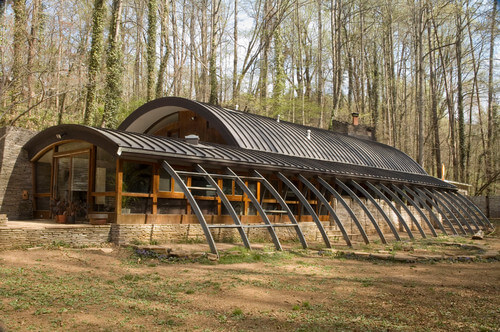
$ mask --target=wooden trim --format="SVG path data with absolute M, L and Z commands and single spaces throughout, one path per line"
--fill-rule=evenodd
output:
M 106 196 L 110 196 L 114 197 L 116 196 L 116 192 L 91 192 L 91 196 L 94 197 Z
M 80 149 L 68 151 L 60 152 L 54 152 L 53 156 L 56 157 L 62 157 L 69 156 L 86 153 L 90 153 L 91 149 L 92 151 L 92 146 L 88 148 Z
M 117 216 L 121 215 L 122 205 L 122 185 L 123 179 L 122 164 L 122 160 L 119 158 L 117 158 L 116 163 L 116 175 L 115 173 L 116 179 L 116 212 Z

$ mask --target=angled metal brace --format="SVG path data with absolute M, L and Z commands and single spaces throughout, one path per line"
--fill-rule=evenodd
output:
M 402 196 L 417 210 L 428 226 L 431 232 L 434 237 L 438 237 L 433 226 L 427 217 L 413 199 L 408 196 L 404 191 L 399 188 L 394 184 L 391 184 L 391 188 L 396 191 L 396 192 Z
M 174 180 L 181 188 L 187 199 L 190 204 L 193 211 L 197 217 L 200 224 L 202 228 L 212 253 L 219 256 L 214 240 L 204 217 L 202 212 L 193 196 L 187 186 L 173 168 L 164 160 L 160 163 L 163 168 Z
M 371 213 L 365 205 L 353 191 L 346 185 L 343 182 L 336 178 L 335 183 L 340 186 L 343 190 L 347 192 L 350 197 L 361 207 L 370 220 L 372 224 L 376 230 L 382 242 L 382 243 L 386 244 L 387 242 L 384 235 L 381 230 L 372 214 Z
M 395 237 L 397 241 L 401 240 L 399 235 L 395 227 L 388 216 L 387 215 L 378 202 L 359 184 L 355 181 L 350 179 L 350 183 L 366 198 L 370 201 L 381 214 L 390 228 Z
M 299 174 L 299 178 L 302 183 L 311 190 L 326 208 L 338 226 L 342 234 L 345 241 L 348 246 L 352 246 L 351 242 L 345 229 L 330 203 L 324 196 L 311 182 L 306 179 L 303 175 Z
M 443 225 L 437 216 L 429 205 L 415 192 L 411 189 L 405 185 L 403 185 L 403 189 L 407 192 L 411 194 L 413 196 L 414 200 L 418 201 L 419 204 L 425 208 L 434 219 L 438 225 L 438 226 L 442 232 L 447 236 L 447 232 Z
M 483 212 L 471 201 L 466 197 L 458 192 L 454 193 L 459 197 L 462 198 L 463 201 L 467 202 L 469 207 L 470 207 L 474 210 L 481 216 L 483 220 L 480 222 L 484 225 L 482 226 L 486 226 L 486 223 L 489 227 L 493 228 L 493 227 L 489 220 Z
M 235 183 L 237 184 L 248 197 L 255 207 L 258 213 L 261 217 L 264 223 L 269 226 L 267 228 L 276 249 L 277 250 L 282 251 L 282 247 L 273 226 L 268 218 L 261 205 L 255 196 L 240 177 L 233 171 L 228 167 L 226 169 L 227 174 L 234 176 Z
M 465 203 L 465 205 L 454 195 L 451 192 L 447 191 L 441 191 L 441 195 L 442 195 L 448 198 L 457 209 L 461 209 L 464 213 L 464 217 L 468 217 L 469 221 L 473 224 L 477 231 L 480 229 L 478 224 L 476 222 L 475 214 L 474 216 L 469 212 L 469 208 Z
M 201 165 L 197 164 L 194 168 L 201 173 L 200 175 L 204 177 L 212 187 L 216 189 L 217 194 L 228 211 L 235 225 L 239 226 L 237 229 L 246 248 L 251 250 L 251 247 L 247 236 L 244 230 L 241 226 L 241 222 L 236 213 L 232 205 L 225 194 L 220 188 L 217 183 L 209 173 L 205 171 Z
M 434 200 L 428 196 L 427 195 L 427 194 L 416 187 L 412 187 L 413 190 L 423 199 L 433 206 L 443 218 L 445 220 L 452 231 L 454 235 L 458 235 L 458 233 L 450 219 L 447 216 L 444 212 Z
M 425 238 L 427 237 L 420 224 L 418 221 L 406 205 L 397 195 L 384 185 L 384 184 L 381 183 L 379 184 L 383 191 L 390 195 L 392 199 L 406 211 L 409 217 L 410 217 L 417 227 L 422 237 Z M 405 223 L 404 225 L 409 228 L 407 224 Z
M 445 204 L 443 202 L 439 197 L 435 195 L 430 191 L 426 188 L 422 188 L 423 191 L 429 196 L 438 202 L 451 217 L 456 223 L 463 234 L 466 235 L 467 233 L 463 227 L 460 222 L 456 217 L 449 207 Z
M 369 244 L 369 240 L 362 226 L 356 216 L 352 210 L 339 193 L 327 182 L 320 177 L 318 177 L 318 182 L 328 191 L 341 203 L 352 219 L 356 225 L 363 239 L 366 244 Z
M 324 228 L 318 216 L 312 207 L 304 196 L 293 183 L 280 172 L 277 173 L 278 178 L 296 195 L 299 200 L 307 210 L 312 217 L 321 234 L 327 248 L 331 248 L 331 244 Z
M 368 182 L 365 182 L 366 185 L 379 197 L 386 202 L 389 207 L 391 208 L 398 218 L 398 219 L 405 229 L 410 239 L 414 239 L 414 235 L 399 211 L 398 210 L 394 205 L 392 201 L 387 198 L 377 187 L 372 184 Z
M 253 169 L 253 174 L 261 179 L 259 180 L 272 195 L 286 212 L 292 224 L 294 224 L 297 235 L 304 249 L 308 247 L 306 240 L 298 223 L 295 217 L 290 209 L 286 203 L 276 190 L 260 173 Z
M 457 195 L 457 193 L 452 191 L 448 191 L 449 196 L 453 196 L 460 206 L 462 204 L 462 208 L 466 207 L 466 210 L 470 211 L 469 213 L 471 217 L 478 221 L 477 222 L 473 222 L 477 225 L 485 226 L 483 220 L 482 221 L 480 214 L 479 216 L 477 212 L 471 205 L 475 204 L 474 203 Z
M 473 234 L 474 232 L 471 227 L 468 221 L 467 220 L 457 207 L 444 195 L 440 192 L 437 191 L 433 189 L 429 190 L 442 199 L 446 205 L 458 215 L 457 219 L 460 218 L 467 227 L 468 230 Z

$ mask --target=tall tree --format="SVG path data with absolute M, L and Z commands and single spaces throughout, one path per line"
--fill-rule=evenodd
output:
M 170 13 L 169 12 L 169 0 L 163 0 L 161 8 L 161 18 L 160 22 L 161 26 L 161 44 L 163 47 L 163 54 L 160 63 L 158 74 L 156 90 L 156 98 L 164 97 L 164 90 L 165 80 L 167 73 L 166 69 L 167 69 L 168 60 L 170 55 L 169 34 L 169 28 L 168 30 Z
M 211 22 L 210 45 L 209 67 L 210 83 L 210 92 L 209 103 L 216 105 L 219 105 L 218 92 L 217 68 L 216 63 L 216 55 L 218 43 L 217 39 L 219 23 L 219 13 L 221 4 L 221 0 L 212 0 L 211 5 Z
M 101 61 L 103 50 L 103 34 L 105 10 L 105 0 L 95 0 L 94 4 L 92 26 L 92 40 L 88 64 L 88 77 L 87 90 L 86 103 L 84 115 L 84 124 L 89 125 L 94 124 L 94 118 L 97 113 L 97 90 L 98 74 L 101 68 Z
M 457 78 L 457 102 L 458 124 L 458 137 L 459 159 L 459 181 L 464 182 L 465 180 L 465 160 L 466 154 L 465 131 L 465 123 L 463 99 L 463 90 L 462 67 L 462 37 L 463 23 L 462 25 L 463 17 L 462 7 L 458 3 L 456 6 L 456 39 L 455 43 Z
M 154 96 L 155 79 L 156 57 L 156 45 L 157 23 L 157 12 L 158 8 L 157 4 L 157 0 L 148 0 L 148 18 L 147 41 L 147 97 L 146 97 L 148 101 L 152 100 Z
M 107 61 L 106 87 L 105 91 L 106 93 L 102 125 L 110 128 L 114 128 L 118 125 L 117 120 L 117 115 L 120 108 L 122 97 L 122 86 L 123 64 L 122 48 L 120 38 L 121 15 L 122 9 L 122 0 L 113 0 L 110 26 L 108 38 Z
M 12 110 L 15 113 L 24 96 L 22 85 L 22 80 L 24 76 L 23 66 L 26 42 L 26 5 L 25 0 L 13 0 L 14 22 L 13 53 L 12 76 L 11 96 Z

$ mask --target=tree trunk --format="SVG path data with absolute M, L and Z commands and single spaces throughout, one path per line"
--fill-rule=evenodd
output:
M 216 52 L 218 43 L 217 40 L 217 32 L 219 21 L 220 0 L 212 0 L 211 7 L 211 23 L 210 46 L 209 71 L 210 77 L 210 91 L 209 104 L 219 105 L 218 92 L 217 68 L 216 66 Z
M 239 104 L 238 98 L 239 99 L 237 88 L 238 74 L 238 0 L 234 0 L 234 18 L 233 37 L 234 41 L 233 56 L 233 66 L 232 89 L 232 97 L 234 106 Z
M 153 100 L 155 83 L 154 79 L 155 77 L 156 51 L 156 44 L 157 22 L 157 12 L 158 8 L 157 4 L 157 0 L 148 0 L 148 18 L 147 41 L 147 101 Z
M 163 3 L 161 15 L 161 43 L 164 49 L 162 58 L 160 64 L 157 81 L 156 92 L 156 98 L 159 98 L 165 96 L 165 88 L 164 86 L 167 73 L 166 71 L 169 57 L 170 53 L 169 40 L 169 28 L 168 30 L 170 13 L 169 12 L 169 0 L 163 0 Z
M 463 94 L 462 69 L 462 52 L 461 48 L 462 38 L 462 27 L 461 8 L 458 8 L 459 13 L 457 13 L 456 18 L 456 38 L 455 49 L 456 53 L 457 73 L 457 102 L 458 124 L 458 135 L 459 157 L 459 181 L 464 182 L 465 176 L 465 158 L 466 154 L 465 137 L 465 121 L 464 117 Z
M 101 62 L 103 50 L 103 34 L 105 11 L 105 0 L 95 0 L 93 14 L 92 39 L 89 61 L 88 74 L 88 80 L 86 102 L 84 117 L 84 125 L 93 125 L 97 111 L 97 85 L 98 75 L 101 69 Z

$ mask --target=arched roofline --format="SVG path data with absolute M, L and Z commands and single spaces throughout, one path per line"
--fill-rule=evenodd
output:
M 189 110 L 199 115 L 204 118 L 209 122 L 211 127 L 217 130 L 228 145 L 238 146 L 234 136 L 231 132 L 218 116 L 211 111 L 209 107 L 201 103 L 181 97 L 163 97 L 151 101 L 141 106 L 129 115 L 119 126 L 117 130 L 130 131 L 140 133 L 154 134 L 150 130 L 154 125 L 158 123 L 163 119 L 174 113 L 184 109 Z
M 33 137 L 22 147 L 28 152 L 28 156 L 30 160 L 37 157 L 40 153 L 44 151 L 49 147 L 57 143 L 61 143 L 72 140 L 79 140 L 87 142 L 97 146 L 103 149 L 111 155 L 116 155 L 118 145 L 104 132 L 91 127 L 73 124 L 65 124 L 63 125 L 53 126 L 42 131 Z

